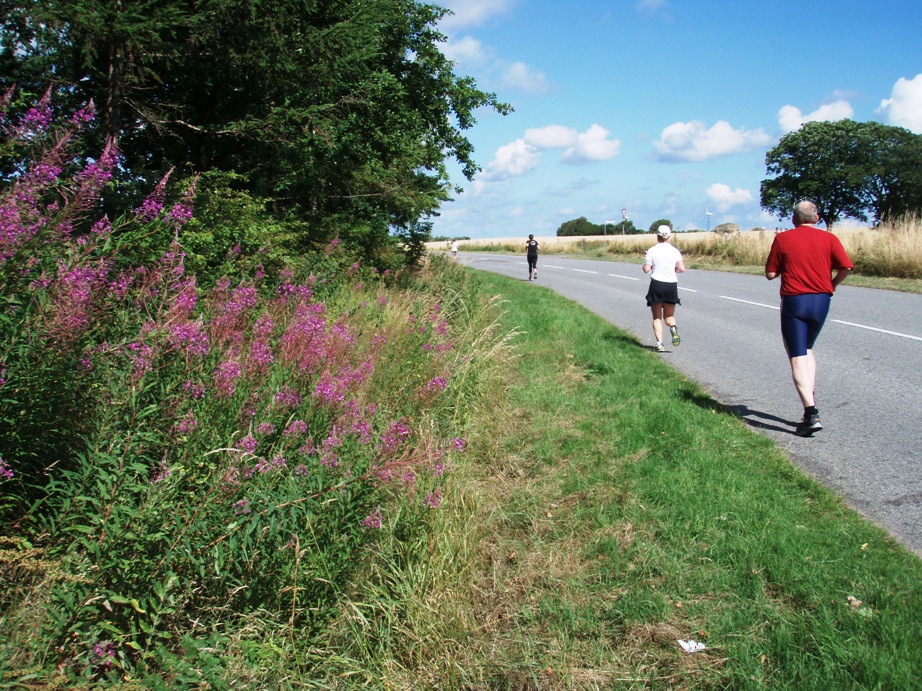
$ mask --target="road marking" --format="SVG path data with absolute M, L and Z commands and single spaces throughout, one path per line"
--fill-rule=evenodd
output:
M 836 319 L 829 320 L 840 324 L 900 337 L 907 338 L 913 340 L 922 341 L 922 337 L 907 334 L 860 324 Z M 771 309 L 780 310 L 780 307 L 740 299 L 727 296 L 720 296 L 721 298 L 733 301 Z
M 850 322 L 834 319 L 832 319 L 833 322 L 854 327 L 878 332 L 919 341 L 922 341 L 922 337 L 915 336 L 883 329 L 868 326 Z
M 576 272 L 591 274 L 595 274 L 599 273 L 597 271 L 593 271 L 580 269 L 572 269 Z
M 607 274 L 611 277 L 615 277 L 624 279 L 629 280 L 637 281 L 641 280 L 640 278 L 627 276 L 616 274 Z
M 697 293 L 698 291 L 696 290 L 683 287 L 680 286 L 678 289 L 681 290 L 688 292 Z
M 544 263 L 543 268 L 553 268 L 562 269 L 566 267 L 564 267 L 555 265 L 545 264 Z
M 746 300 L 720 295 L 721 298 L 750 305 L 762 307 L 776 310 L 780 310 L 780 306 L 767 305 L 762 303 L 754 302 Z

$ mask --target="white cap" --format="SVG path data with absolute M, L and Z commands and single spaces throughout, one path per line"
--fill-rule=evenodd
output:
M 659 226 L 657 230 L 657 235 L 664 238 L 668 238 L 672 234 L 672 230 L 669 226 L 664 224 Z

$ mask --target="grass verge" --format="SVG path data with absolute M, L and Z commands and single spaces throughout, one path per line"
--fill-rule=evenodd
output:
M 478 271 L 483 296 L 504 295 L 503 328 L 525 334 L 507 368 L 508 393 L 486 400 L 470 446 L 479 460 L 456 476 L 447 531 L 453 538 L 430 546 L 432 579 L 417 593 L 432 609 L 425 637 L 413 637 L 412 653 L 377 660 L 395 689 L 415 678 L 443 688 L 497 689 L 698 688 L 914 688 L 922 674 L 922 561 L 847 507 L 840 499 L 795 468 L 771 441 L 757 434 L 623 332 L 546 289 Z M 678 639 L 704 642 L 707 650 L 689 655 L 682 651 Z M 441 661 L 416 668 L 412 658 Z

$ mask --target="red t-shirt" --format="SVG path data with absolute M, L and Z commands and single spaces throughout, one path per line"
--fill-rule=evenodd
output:
M 808 294 L 833 293 L 831 276 L 833 269 L 852 269 L 853 265 L 839 239 L 830 232 L 817 229 L 812 226 L 799 226 L 793 229 L 785 231 L 775 236 L 765 267 L 765 272 L 773 272 L 781 276 L 780 296 Z

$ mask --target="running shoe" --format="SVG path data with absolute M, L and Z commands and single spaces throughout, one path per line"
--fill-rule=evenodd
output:
M 679 346 L 681 342 L 681 338 L 678 331 L 677 326 L 670 327 L 673 346 Z
M 797 425 L 794 432 L 797 436 L 806 437 L 812 436 L 816 432 L 822 429 L 823 427 L 821 423 L 819 413 L 815 414 L 805 414 L 802 421 Z
M 534 279 L 536 280 L 538 275 L 537 273 L 537 269 L 534 269 Z
M 661 343 L 654 345 L 653 350 L 656 352 L 661 352 L 659 353 L 665 352 L 665 348 L 664 347 Z

